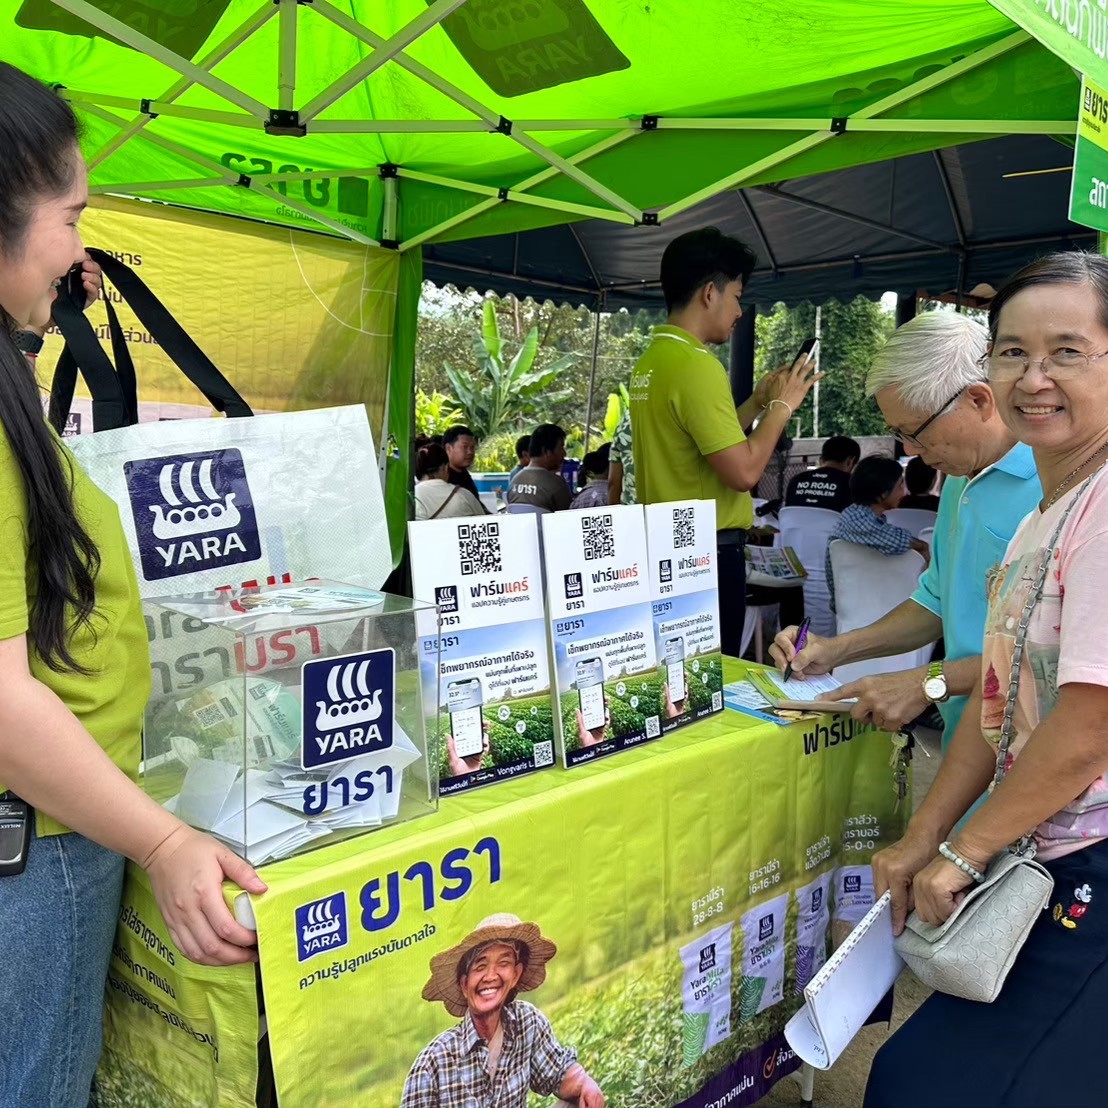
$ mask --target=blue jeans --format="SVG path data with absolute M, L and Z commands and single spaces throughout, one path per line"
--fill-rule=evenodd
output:
M 124 859 L 75 833 L 31 839 L 27 866 L 20 876 L 0 878 L 0 995 L 8 1009 L 0 1045 L 0 1104 L 7 1108 L 85 1108 L 101 1050 L 104 988 L 120 906 Z

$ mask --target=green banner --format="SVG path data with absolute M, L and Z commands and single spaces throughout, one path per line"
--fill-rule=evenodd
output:
M 1082 86 L 1080 111 L 1075 150 L 1069 214 L 1071 221 L 1108 233 L 1108 94 L 1103 87 L 1085 77 Z
M 446 1008 L 460 953 L 491 928 L 525 936 L 541 972 L 521 978 L 520 996 L 502 1009 L 552 1033 L 563 1066 L 571 1050 L 614 1108 L 704 1108 L 717 1102 L 743 1108 L 800 1065 L 781 1035 L 805 984 L 827 955 L 832 935 L 846 932 L 872 902 L 871 854 L 901 835 L 908 811 L 896 810 L 888 736 L 843 717 L 822 717 L 780 727 L 727 711 L 656 742 L 572 771 L 537 774 L 445 800 L 436 815 L 266 867 L 267 895 L 252 900 L 259 931 L 266 1025 L 281 1108 L 397 1108 L 410 1081 L 408 1107 L 461 1103 L 418 1088 L 430 1067 L 441 1082 L 451 1075 L 431 1064 L 468 1026 L 465 1002 Z M 156 1097 L 101 1096 L 101 1107 L 246 1105 L 245 1088 L 223 1069 L 254 1051 L 258 1027 L 252 980 L 233 970 L 219 994 L 220 971 L 202 971 L 212 994 L 219 1056 L 147 1008 L 108 990 L 111 1079 Z M 184 1077 L 165 1043 L 188 1050 L 194 1065 Z M 145 900 L 142 920 L 168 944 L 151 902 Z M 529 1107 L 551 1106 L 550 1096 L 531 1095 Z M 192 1031 L 211 1031 L 189 1008 Z M 150 962 L 141 934 L 128 941 Z
M 988 0 L 992 5 L 1006 15 L 1051 51 L 1082 73 L 1104 72 L 1106 52 L 1108 48 L 1108 12 L 1099 0 Z

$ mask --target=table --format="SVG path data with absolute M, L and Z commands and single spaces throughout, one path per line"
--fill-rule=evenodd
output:
M 742 1108 L 799 1065 L 780 1033 L 796 1007 L 798 891 L 828 881 L 833 919 L 858 915 L 871 853 L 901 834 L 908 812 L 896 811 L 888 736 L 843 717 L 821 717 L 781 727 L 727 711 L 656 742 L 569 772 L 551 770 L 443 801 L 437 814 L 265 867 L 270 892 L 252 902 L 258 925 L 264 1013 L 259 1014 L 254 967 L 213 969 L 191 965 L 174 949 L 140 870 L 129 869 L 107 996 L 100 1108 L 247 1108 L 254 1104 L 263 1027 L 282 1108 L 396 1108 L 410 1066 L 424 1045 L 458 1021 L 420 996 L 432 955 L 452 947 L 492 913 L 513 913 L 536 924 L 559 946 L 542 987 L 526 994 L 599 1082 L 611 1108 L 701 1108 L 719 1101 Z M 773 947 L 775 928 L 783 955 L 782 981 L 775 982 L 773 965 L 752 975 L 747 961 Z M 688 994 L 691 978 L 719 960 L 704 977 L 714 998 L 709 1019 Z M 324 946 L 304 935 L 324 925 Z M 727 659 L 725 673 L 733 680 L 742 664 Z M 757 1012 L 779 987 L 783 999 Z

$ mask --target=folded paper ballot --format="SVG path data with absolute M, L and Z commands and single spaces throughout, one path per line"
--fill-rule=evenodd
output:
M 804 1006 L 789 1020 L 784 1033 L 789 1044 L 802 1061 L 821 1069 L 828 1069 L 839 1057 L 895 982 L 905 964 L 894 949 L 890 895 L 887 891 L 867 913 L 827 962 L 804 988 Z

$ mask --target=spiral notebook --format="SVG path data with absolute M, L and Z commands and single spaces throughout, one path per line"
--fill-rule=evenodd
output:
M 804 1005 L 787 1024 L 784 1033 L 789 1044 L 801 1060 L 824 1071 L 835 1062 L 895 982 L 905 964 L 894 949 L 890 894 L 881 897 L 804 989 Z

